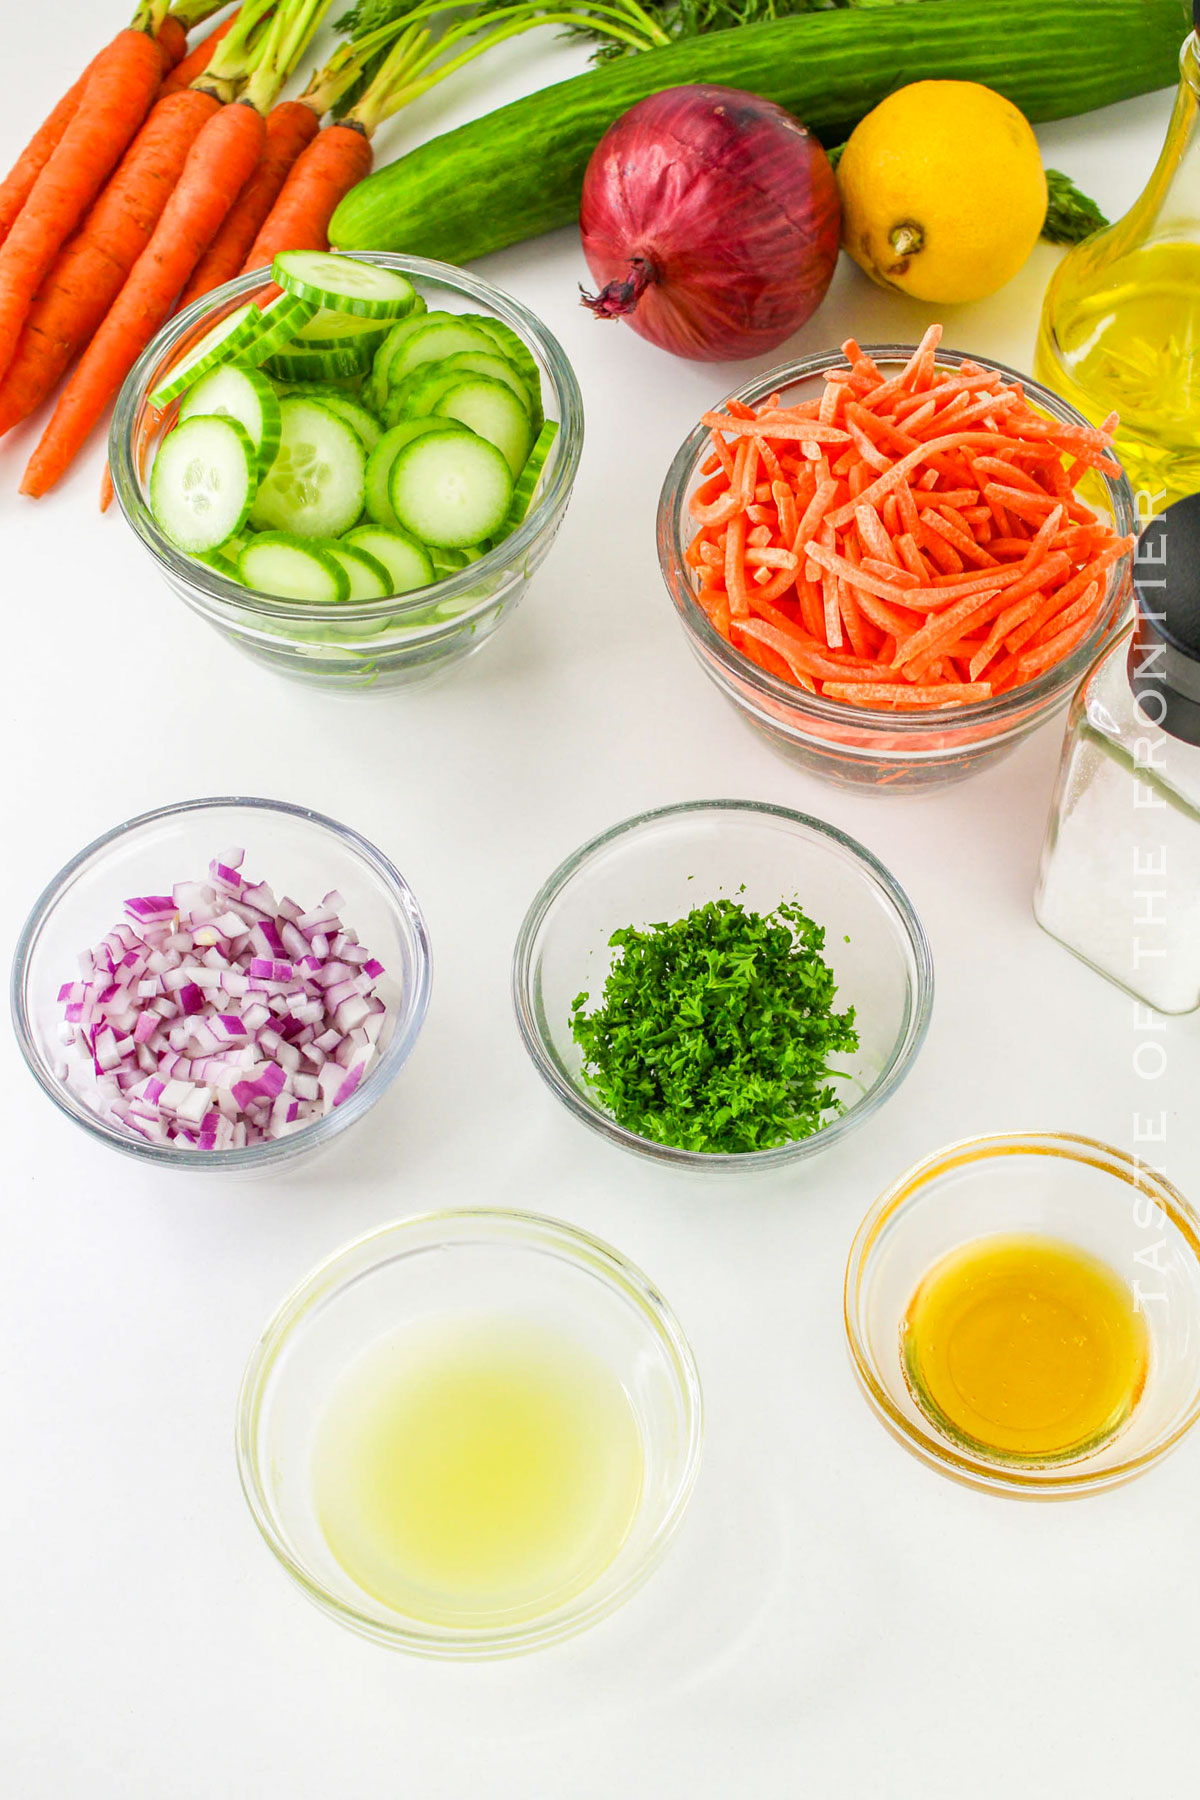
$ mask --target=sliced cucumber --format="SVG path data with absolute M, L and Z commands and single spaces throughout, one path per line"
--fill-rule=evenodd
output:
M 492 444 L 466 428 L 447 431 L 423 432 L 400 449 L 390 469 L 388 491 L 392 507 L 401 526 L 429 545 L 441 548 L 470 547 L 496 530 L 507 516 L 514 486 L 504 455 Z
M 525 379 L 510 359 L 498 352 L 469 351 L 455 354 L 442 360 L 440 367 L 447 373 L 466 372 L 487 375 L 508 385 L 522 402 L 531 416 L 541 397 L 529 388 Z
M 505 458 L 514 481 L 525 465 L 534 437 L 532 423 L 526 407 L 505 384 L 483 375 L 465 375 L 440 395 L 432 407 L 434 415 L 456 420 L 497 447 Z M 485 527 L 469 541 L 475 541 L 492 527 Z
M 150 406 L 162 410 L 207 372 L 235 357 L 245 360 L 245 353 L 257 336 L 262 316 L 252 301 L 236 309 L 208 331 L 149 395 Z
M 320 309 L 302 325 L 291 342 L 295 350 L 334 350 L 353 345 L 368 345 L 372 357 L 389 333 L 390 327 L 387 321 L 364 319 L 355 315 Z
M 364 551 L 383 565 L 388 573 L 390 594 L 402 594 L 431 584 L 434 578 L 433 566 L 428 550 L 418 539 L 402 529 L 375 525 L 361 525 L 345 535 L 343 542 L 351 548 Z
M 446 372 L 444 364 L 440 361 L 420 366 L 390 390 L 382 407 L 381 416 L 387 426 L 431 414 L 435 403 L 447 389 L 462 377 L 462 373 Z
M 476 325 L 462 322 L 456 315 L 430 314 L 397 347 L 387 367 L 387 382 L 392 387 L 422 364 L 440 361 L 451 355 L 474 350 L 488 352 L 494 348 L 494 341 Z
M 393 594 L 392 578 L 387 567 L 365 549 L 342 540 L 327 540 L 319 546 L 339 563 L 345 571 L 349 582 L 348 600 L 358 601 L 389 597 Z
M 270 374 L 286 381 L 309 383 L 320 383 L 334 378 L 361 377 L 372 367 L 373 351 L 370 344 L 348 339 L 343 345 L 324 349 L 302 348 L 298 338 L 293 338 L 287 348 L 266 359 L 264 366 Z
M 515 484 L 511 506 L 500 536 L 507 536 L 516 529 L 528 514 L 544 468 L 559 430 L 558 421 L 546 420 L 543 424 L 528 458 Z
M 392 319 L 408 314 L 416 298 L 415 288 L 403 273 L 347 257 L 319 251 L 286 251 L 276 256 L 272 269 L 273 279 L 283 288 L 324 308 L 367 318 Z
M 285 531 L 268 531 L 257 535 L 247 543 L 239 558 L 239 574 L 248 587 L 272 596 L 322 603 L 332 603 L 348 599 L 350 590 L 349 576 L 342 564 L 323 546 Z
M 375 447 L 381 438 L 383 427 L 373 413 L 351 394 L 329 384 L 298 384 L 291 389 L 292 393 L 317 400 L 346 421 L 357 433 L 368 455 Z
M 279 401 L 269 379 L 256 369 L 229 363 L 212 369 L 192 386 L 181 401 L 178 416 L 180 422 L 197 415 L 225 416 L 233 418 L 245 428 L 256 450 L 259 474 L 265 473 L 273 461 L 280 441 L 280 418 Z
M 242 551 L 250 540 L 249 534 L 236 534 L 210 551 L 198 553 L 197 560 L 203 562 L 228 579 L 240 583 L 239 559 Z
M 524 381 L 533 402 L 535 414 L 540 418 L 542 406 L 542 383 L 540 367 L 535 357 L 518 333 L 502 321 L 491 316 L 471 314 L 461 316 L 490 336 L 501 354 L 512 363 Z
M 251 507 L 250 521 L 256 528 L 293 533 L 305 538 L 338 537 L 358 521 L 363 506 L 366 457 L 356 430 L 322 402 L 290 394 L 280 402 L 281 437 L 276 459 L 261 484 Z
M 288 293 L 281 293 L 261 310 L 254 337 L 250 340 L 241 359 L 259 367 L 270 357 L 284 348 L 304 323 L 313 316 L 317 308 L 313 304 Z
M 365 475 L 365 504 L 367 513 L 377 524 L 396 527 L 398 521 L 391 505 L 388 489 L 391 467 L 401 449 L 415 437 L 427 431 L 455 430 L 454 422 L 422 418 L 402 422 L 385 432 L 368 457 Z
M 241 530 L 248 514 L 258 475 L 256 451 L 246 429 L 232 418 L 198 416 L 176 426 L 160 443 L 151 474 L 150 499 L 152 513 L 167 537 L 180 549 L 195 555 L 213 549 Z
M 392 359 L 405 339 L 419 328 L 430 317 L 450 315 L 429 315 L 424 301 L 419 297 L 411 313 L 391 327 L 387 337 L 376 353 L 372 372 L 369 382 L 372 400 L 381 402 L 387 392 L 387 374 Z

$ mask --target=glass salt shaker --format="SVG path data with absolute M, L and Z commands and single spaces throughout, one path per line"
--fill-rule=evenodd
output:
M 1179 1015 L 1200 1008 L 1200 493 L 1174 503 L 1145 527 L 1134 554 L 1135 621 L 1092 667 L 1074 699 L 1033 903 L 1039 924 L 1090 965 L 1159 1012 Z

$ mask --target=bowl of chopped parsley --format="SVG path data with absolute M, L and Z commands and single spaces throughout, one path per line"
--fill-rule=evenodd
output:
M 514 1002 L 522 1038 L 539 1074 L 575 1116 L 626 1150 L 684 1167 L 770 1167 L 803 1159 L 831 1146 L 884 1105 L 912 1066 L 928 1027 L 933 995 L 932 959 L 924 930 L 903 888 L 869 850 L 833 826 L 789 809 L 749 801 L 715 800 L 664 807 L 623 822 L 581 847 L 554 872 L 533 901 L 520 930 L 512 966 Z

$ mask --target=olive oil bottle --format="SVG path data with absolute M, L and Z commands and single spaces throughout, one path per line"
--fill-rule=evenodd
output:
M 1154 497 L 1150 512 L 1200 488 L 1200 18 L 1200 0 L 1194 0 L 1198 28 L 1185 41 L 1181 55 L 1181 77 L 1172 118 L 1159 160 L 1143 193 L 1122 219 L 1067 252 L 1047 287 L 1035 360 L 1035 375 L 1098 424 L 1114 411 L 1120 416 L 1114 445 L 1134 488 Z

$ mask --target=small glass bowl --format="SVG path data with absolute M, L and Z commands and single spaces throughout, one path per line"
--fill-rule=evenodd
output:
M 313 685 L 348 691 L 403 687 L 439 675 L 477 650 L 513 611 L 555 539 L 571 495 L 583 443 L 583 407 L 577 380 L 560 344 L 525 306 L 470 274 L 436 261 L 384 253 L 356 253 L 356 259 L 405 272 L 433 311 L 488 313 L 515 330 L 542 373 L 545 412 L 561 426 L 544 470 L 538 500 L 518 529 L 478 561 L 409 597 L 332 605 L 285 600 L 253 591 L 179 552 L 159 529 L 149 507 L 150 452 L 178 410 L 174 402 L 160 418 L 147 397 L 174 361 L 236 307 L 271 289 L 268 270 L 247 274 L 195 302 L 157 335 L 132 370 L 120 392 L 112 420 L 109 453 L 114 489 L 123 513 L 179 598 L 243 652 L 278 672 Z
M 1058 665 L 1022 687 L 993 699 L 931 712 L 887 712 L 827 699 L 777 678 L 740 653 L 716 631 L 697 602 L 685 552 L 695 531 L 687 503 L 700 478 L 700 465 L 711 447 L 708 429 L 700 425 L 690 433 L 671 464 L 660 496 L 657 531 L 660 568 L 691 648 L 707 675 L 736 708 L 794 761 L 843 786 L 914 789 L 961 778 L 1000 758 L 1063 706 L 1095 656 L 1115 638 L 1128 609 L 1131 592 L 1131 553 L 1119 558 L 1110 571 L 1105 604 L 1093 629 Z M 757 377 L 731 397 L 754 407 L 778 391 L 790 405 L 818 396 L 824 389 L 823 371 L 846 364 L 843 354 L 836 352 L 802 358 Z M 1092 476 L 1088 499 L 1125 535 L 1136 529 L 1133 494 L 1126 477 Z M 1090 422 L 1050 390 L 1005 365 L 975 354 L 972 361 L 1022 385 L 1028 402 L 1049 417 L 1090 428 Z M 912 347 L 885 344 L 865 346 L 885 375 L 898 372 L 911 357 Z M 964 352 L 942 350 L 939 361 L 961 361 Z
M 321 1264 L 283 1301 L 250 1356 L 238 1404 L 236 1444 L 242 1487 L 260 1532 L 287 1572 L 314 1602 L 339 1622 L 380 1644 L 441 1659 L 498 1658 L 531 1651 L 572 1636 L 619 1607 L 646 1579 L 663 1555 L 679 1526 L 697 1475 L 703 1437 L 702 1391 L 691 1350 L 672 1311 L 643 1273 L 612 1248 L 568 1224 L 537 1215 L 481 1207 L 412 1217 L 356 1240 Z M 400 1614 L 358 1587 L 331 1554 L 316 1515 L 311 1474 L 315 1436 L 324 1404 L 348 1367 L 375 1342 L 411 1323 L 501 1309 L 515 1318 L 565 1335 L 602 1360 L 620 1382 L 637 1418 L 645 1461 L 641 1498 L 630 1531 L 612 1562 L 593 1584 L 560 1606 L 530 1619 L 478 1628 L 436 1624 Z
M 717 800 L 672 805 L 625 821 L 581 847 L 554 872 L 534 900 L 520 928 L 513 964 L 513 996 L 521 1036 L 538 1072 L 573 1114 L 621 1148 L 686 1169 L 722 1172 L 767 1170 L 807 1159 L 841 1141 L 882 1106 L 908 1073 L 926 1035 L 933 999 L 932 958 L 923 928 L 904 890 L 866 848 L 828 823 L 779 807 L 749 801 Z M 584 989 L 597 1001 L 614 958 L 608 939 L 620 927 L 683 917 L 696 906 L 721 897 L 735 898 L 762 914 L 793 898 L 826 932 L 824 955 L 838 981 L 837 1008 L 854 1005 L 860 1045 L 838 1087 L 848 1109 L 811 1136 L 758 1152 L 703 1153 L 657 1143 L 623 1127 L 600 1105 L 583 1072 L 582 1055 L 571 1034 L 571 1001 Z
M 1092 1493 L 1128 1481 L 1167 1454 L 1200 1415 L 1200 1219 L 1170 1183 L 1118 1150 L 1082 1136 L 1050 1132 L 977 1137 L 945 1148 L 911 1168 L 875 1203 L 859 1229 L 848 1259 L 844 1298 L 845 1327 L 854 1367 L 868 1398 L 885 1425 L 907 1449 L 940 1472 L 984 1491 L 1042 1500 Z M 936 1430 L 914 1399 L 904 1373 L 901 1334 L 906 1310 L 923 1276 L 944 1256 L 981 1236 L 1036 1232 L 1067 1241 L 1099 1258 L 1126 1281 L 1141 1306 L 1151 1345 L 1145 1390 L 1124 1427 L 1099 1447 L 1072 1460 L 1039 1465 L 978 1455 Z
M 369 1111 L 411 1054 L 427 1010 L 431 980 L 430 946 L 424 920 L 406 880 L 384 855 L 355 831 L 321 814 L 290 804 L 258 798 L 230 797 L 186 801 L 140 815 L 104 834 L 82 850 L 54 877 L 33 906 L 16 947 L 11 980 L 12 1015 L 19 1046 L 34 1077 L 60 1110 L 100 1141 L 145 1163 L 183 1170 L 250 1173 L 282 1164 L 324 1145 Z M 307 905 L 334 888 L 345 897 L 343 917 L 386 968 L 378 990 L 393 1012 L 377 1061 L 352 1095 L 333 1111 L 285 1137 L 222 1151 L 144 1142 L 101 1111 L 101 1099 L 60 1077 L 67 1055 L 58 1036 L 64 1013 L 56 998 L 61 984 L 76 977 L 79 957 L 124 918 L 125 899 L 165 891 L 178 881 L 204 878 L 211 859 L 235 844 L 246 849 L 245 871 Z

